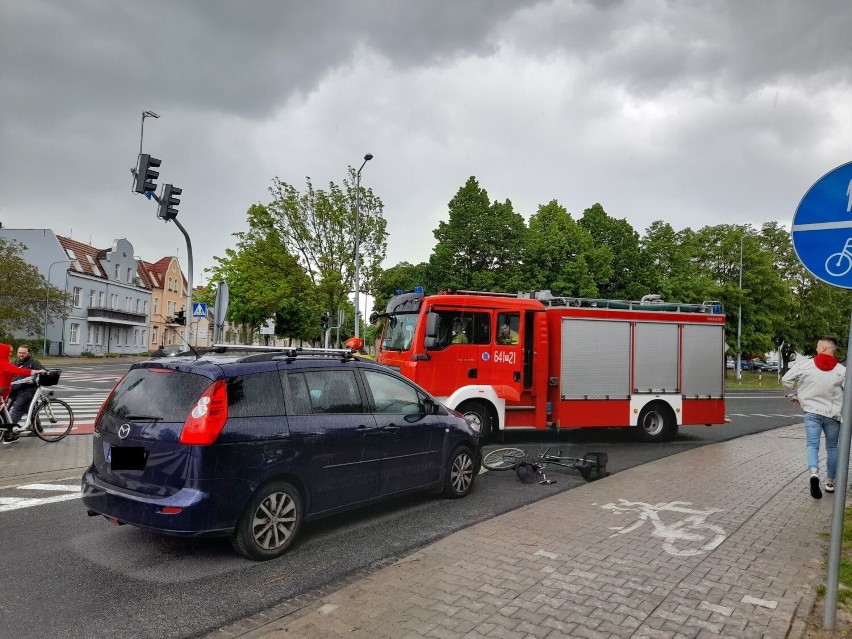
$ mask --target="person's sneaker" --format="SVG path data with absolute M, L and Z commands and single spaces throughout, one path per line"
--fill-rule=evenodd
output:
M 822 499 L 822 492 L 820 488 L 820 483 L 818 475 L 814 474 L 810 476 L 810 492 L 811 496 L 815 499 Z
M 829 493 L 833 493 L 835 490 L 835 484 L 834 480 L 826 480 L 825 485 L 825 491 Z
M 2 443 L 4 445 L 8 445 L 12 444 L 17 443 L 18 439 L 19 439 L 19 435 L 15 433 L 8 432 L 3 436 Z

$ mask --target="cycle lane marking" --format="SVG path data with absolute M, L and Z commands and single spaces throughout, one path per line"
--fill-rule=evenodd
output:
M 727 537 L 726 531 L 718 525 L 705 523 L 706 517 L 724 510 L 715 508 L 703 510 L 688 508 L 693 503 L 681 501 L 663 502 L 656 504 L 641 502 L 633 502 L 620 498 L 617 503 L 613 502 L 599 506 L 616 514 L 638 513 L 638 520 L 627 526 L 614 526 L 609 529 L 615 531 L 610 537 L 630 533 L 650 522 L 652 526 L 651 536 L 662 538 L 663 549 L 671 555 L 684 557 L 702 554 L 715 550 Z M 688 515 L 669 525 L 660 517 L 660 513 L 675 513 Z M 708 538 L 712 538 L 699 548 L 678 548 L 674 545 L 678 542 L 701 542 Z

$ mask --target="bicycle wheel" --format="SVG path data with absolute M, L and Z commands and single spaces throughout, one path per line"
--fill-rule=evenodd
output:
M 48 402 L 42 404 L 35 416 L 34 432 L 38 437 L 47 442 L 55 442 L 64 438 L 71 431 L 74 419 L 72 410 L 68 404 L 62 400 L 53 398 Z
M 515 469 L 517 465 L 527 457 L 526 452 L 520 449 L 514 448 L 500 448 L 486 454 L 481 463 L 486 469 L 494 471 L 502 471 Z

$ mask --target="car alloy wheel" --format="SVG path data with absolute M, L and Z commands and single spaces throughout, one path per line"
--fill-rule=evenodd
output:
M 232 541 L 236 550 L 250 559 L 265 560 L 280 556 L 287 550 L 297 536 L 303 517 L 302 501 L 299 493 L 291 484 L 281 481 L 276 481 L 261 487 L 255 494 L 235 530 Z
M 444 492 L 445 496 L 452 498 L 458 498 L 463 497 L 470 492 L 475 477 L 474 473 L 475 463 L 471 451 L 466 447 L 463 446 L 456 449 L 450 457 L 447 467 L 447 473 L 445 481 Z

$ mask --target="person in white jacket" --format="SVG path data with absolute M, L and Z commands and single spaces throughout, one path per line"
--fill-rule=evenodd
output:
M 820 499 L 822 495 L 818 471 L 819 463 L 820 433 L 824 434 L 827 454 L 826 492 L 834 492 L 838 456 L 837 452 L 840 427 L 840 417 L 846 367 L 838 363 L 835 356 L 837 341 L 835 337 L 821 337 L 817 343 L 816 356 L 812 358 L 799 358 L 781 380 L 791 402 L 801 405 L 803 411 L 807 445 L 807 461 L 811 474 L 809 481 L 812 498 Z

